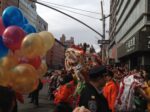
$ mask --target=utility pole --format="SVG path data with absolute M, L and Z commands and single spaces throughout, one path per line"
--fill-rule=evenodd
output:
M 103 27 L 103 32 L 102 41 L 105 41 L 105 29 L 106 23 L 105 25 L 106 19 L 107 18 L 112 15 L 110 14 L 107 16 L 106 17 L 103 11 L 103 4 L 101 0 L 101 10 L 102 14 L 101 12 L 102 16 L 102 19 L 100 19 L 103 23 L 102 29 Z M 106 56 L 106 48 L 105 44 L 107 44 L 102 42 L 101 46 L 102 56 L 102 61 L 104 61 Z
M 102 19 L 101 19 L 103 22 L 103 38 L 101 39 L 105 40 L 105 16 L 103 10 L 103 4 L 101 0 L 101 9 Z
M 101 19 L 103 23 L 103 28 L 102 26 L 103 30 L 103 35 L 102 40 L 105 40 L 105 16 L 103 10 L 103 4 L 101 0 L 101 9 L 102 19 Z M 101 48 L 102 56 L 102 60 L 104 63 L 105 55 L 105 47 L 103 43 L 102 43 Z

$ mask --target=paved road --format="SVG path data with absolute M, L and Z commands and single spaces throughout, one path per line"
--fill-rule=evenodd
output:
M 52 102 L 48 100 L 47 93 L 47 87 L 46 84 L 40 92 L 39 99 L 39 107 L 37 107 L 31 103 L 29 103 L 30 101 L 29 97 L 28 99 L 27 96 L 23 96 L 25 97 L 25 103 L 23 104 L 18 103 L 18 106 L 19 112 L 53 112 L 54 106 Z

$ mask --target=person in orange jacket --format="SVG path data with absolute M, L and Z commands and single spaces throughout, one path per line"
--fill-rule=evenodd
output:
M 71 104 L 72 103 L 72 99 L 74 91 L 75 91 L 76 85 L 74 82 L 75 81 L 70 81 L 70 82 L 64 85 L 61 85 L 59 89 L 55 92 L 55 95 L 54 104 L 56 104 L 56 105 L 60 103 L 61 102 L 65 102 Z
M 61 84 L 57 90 L 56 90 L 54 94 L 55 98 L 54 99 L 54 103 L 56 106 L 54 110 L 54 112 L 72 112 L 73 108 L 73 103 L 74 103 L 73 101 L 74 97 L 73 95 L 76 87 L 76 83 L 73 79 L 72 75 L 66 75 L 61 83 Z
M 107 82 L 103 89 L 103 94 L 107 100 L 108 102 L 109 108 L 110 108 L 112 112 L 115 112 L 114 107 L 118 92 L 119 86 L 117 83 L 117 82 L 114 81 L 113 78 L 114 75 L 113 72 L 108 70 L 106 74 L 105 75 L 106 82 Z

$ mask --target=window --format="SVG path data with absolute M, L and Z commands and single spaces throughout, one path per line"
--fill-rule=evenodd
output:
M 148 6 L 147 10 L 148 8 L 147 12 L 150 13 L 150 0 L 147 0 L 148 4 L 147 6 Z M 150 17 L 149 14 L 147 18 L 148 20 L 149 21 L 150 21 Z
M 44 24 L 44 28 L 46 31 L 46 26 Z
M 33 8 L 34 10 L 35 6 L 34 4 L 33 4 L 31 4 L 31 8 Z
M 150 12 L 150 0 L 147 0 L 148 4 L 148 9 L 147 7 L 149 14 Z

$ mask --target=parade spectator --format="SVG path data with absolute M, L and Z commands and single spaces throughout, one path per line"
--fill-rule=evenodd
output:
M 51 80 L 49 86 L 50 100 L 53 100 L 54 98 L 54 94 L 53 94 L 57 87 L 57 83 L 58 75 L 55 70 L 52 74 L 51 78 L 49 79 Z
M 147 111 L 149 112 L 150 110 L 150 74 L 148 70 L 146 77 L 147 79 L 145 82 L 145 84 L 146 88 L 144 90 L 146 95 L 147 105 Z M 146 70 L 145 73 L 146 75 Z
M 19 92 L 15 92 L 15 98 L 16 96 L 15 105 L 12 112 L 18 112 L 18 106 L 17 101 L 18 101 L 23 104 L 24 103 L 24 99 L 22 94 Z
M 64 78 L 65 78 L 67 74 L 65 70 L 62 69 L 60 72 L 58 72 L 57 84 L 57 88 L 58 87 L 64 83 Z
M 17 112 L 17 109 L 14 107 L 18 107 L 16 106 L 17 104 L 16 103 L 16 99 L 15 92 L 9 88 L 0 86 L 0 112 Z
M 55 92 L 55 95 L 54 104 L 56 104 L 56 108 L 55 108 L 54 112 L 72 112 L 73 109 L 72 104 L 73 98 L 73 94 L 75 90 L 76 86 L 76 84 L 73 79 L 72 75 L 66 75 L 63 80 L 63 81 L 60 86 Z
M 79 106 L 86 106 L 84 107 L 88 109 L 92 112 L 110 112 L 106 98 L 104 96 L 101 91 L 103 87 L 105 84 L 105 80 L 104 75 L 106 72 L 106 68 L 103 66 L 99 66 L 97 67 L 93 67 L 89 72 L 89 83 L 86 83 L 85 86 L 81 92 L 79 102 Z
M 114 108 L 116 99 L 117 98 L 119 86 L 115 80 L 113 80 L 113 76 L 114 76 L 113 72 L 109 71 L 107 71 L 107 73 L 105 75 L 106 82 L 107 82 L 103 89 L 103 93 L 108 102 L 109 106 L 109 108 L 110 108 L 112 112 L 115 112 Z
M 34 90 L 31 94 L 31 99 L 30 103 L 34 103 L 38 108 L 39 104 L 39 91 L 43 88 L 43 84 L 41 80 L 42 79 L 39 79 L 39 83 L 37 89 Z
M 135 98 L 137 102 L 136 103 L 136 107 L 137 109 L 136 110 L 140 111 L 138 112 L 145 111 L 149 112 L 150 110 L 150 76 L 149 71 L 142 70 L 141 73 L 142 77 L 145 79 L 144 84 L 141 88 L 138 88 L 138 93 L 139 91 L 140 96 Z

